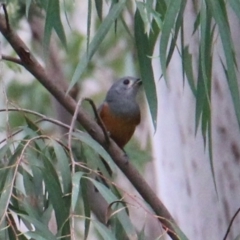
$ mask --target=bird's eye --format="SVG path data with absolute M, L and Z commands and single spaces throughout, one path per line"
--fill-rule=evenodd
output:
M 123 81 L 124 85 L 128 85 L 130 83 L 129 79 L 126 79 Z

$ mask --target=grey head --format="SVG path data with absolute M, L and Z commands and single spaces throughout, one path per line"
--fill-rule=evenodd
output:
M 121 78 L 115 82 L 109 90 L 106 97 L 106 100 L 105 100 L 108 104 L 112 112 L 118 115 L 126 116 L 133 115 L 137 113 L 139 113 L 139 107 L 136 101 L 136 96 L 140 87 L 142 83 L 142 81 L 138 78 L 127 76 L 125 77 Z

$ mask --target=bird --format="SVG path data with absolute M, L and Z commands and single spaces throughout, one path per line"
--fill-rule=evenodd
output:
M 138 78 L 133 77 L 129 76 L 125 76 L 117 80 L 111 87 L 107 93 L 104 101 L 98 110 L 99 117 L 100 117 L 106 129 L 110 136 L 121 149 L 128 143 L 132 136 L 134 132 L 136 127 L 141 121 L 140 109 L 139 105 L 136 100 L 136 97 L 140 87 L 142 85 L 142 81 Z

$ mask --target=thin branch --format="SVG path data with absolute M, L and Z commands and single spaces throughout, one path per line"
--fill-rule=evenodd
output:
M 78 110 L 82 102 L 82 101 L 81 97 L 77 103 L 75 111 L 72 118 L 71 124 L 69 129 L 68 138 L 68 147 L 70 151 L 70 154 L 71 160 L 73 164 L 73 169 L 75 173 L 75 163 L 72 151 L 72 146 L 71 148 L 72 142 L 72 133 L 74 130 L 75 123 L 77 118 Z
M 90 104 L 93 110 L 95 117 L 97 121 L 97 122 L 101 128 L 104 134 L 107 145 L 108 144 L 110 143 L 110 139 L 106 128 L 102 120 L 99 115 L 96 107 L 95 104 L 92 99 L 88 98 L 83 99 L 87 101 L 90 103 Z
M 37 120 L 33 123 L 37 123 L 35 124 L 45 121 L 50 122 L 64 128 L 68 130 L 70 129 L 70 126 L 59 121 L 55 119 L 49 118 L 44 115 L 34 111 L 26 109 L 21 108 L 17 109 L 13 108 L 10 108 L 6 109 L 0 109 L 0 113 L 3 112 L 12 112 L 17 111 L 26 113 L 31 114 L 42 118 Z M 0 141 L 0 145 L 1 144 L 6 141 L 10 138 L 14 136 L 23 131 L 23 129 L 20 129 L 9 135 L 5 138 Z M 74 131 L 82 131 L 74 129 Z
M 5 109 L 0 109 L 0 112 L 8 112 L 6 111 L 15 112 L 22 112 L 34 115 L 42 118 L 41 120 L 43 121 L 47 121 L 55 124 L 59 126 L 67 129 L 68 131 L 70 128 L 70 126 L 58 120 L 51 118 L 50 118 L 45 115 L 39 113 L 32 110 L 21 108 L 6 108 L 8 109 L 3 108 Z
M 50 122 L 55 124 L 66 129 L 70 132 L 77 132 L 81 133 L 82 131 L 78 129 L 74 129 L 70 130 L 71 126 L 70 126 L 55 119 L 46 117 L 46 116 L 37 112 L 30 110 L 21 108 L 15 109 L 17 108 L 9 108 L 7 109 L 0 109 L 0 113 L 10 111 L 8 112 L 15 111 L 21 111 L 26 113 L 35 115 L 40 117 L 42 118 L 35 121 L 33 122 L 36 124 L 37 124 L 44 121 Z M 1 144 L 6 141 L 10 138 L 16 135 L 24 130 L 25 129 L 21 129 L 17 131 L 16 131 L 13 133 L 7 136 L 7 137 L 0 141 L 0 145 Z M 87 167 L 84 167 L 82 163 L 79 165 L 80 164 L 75 162 L 75 165 L 77 165 L 89 171 L 89 172 L 93 172 L 100 177 L 100 176 L 103 177 L 99 173 L 98 171 L 94 171 L 91 169 Z M 66 146 L 60 141 L 56 139 L 53 140 L 57 141 L 63 148 L 65 148 L 68 152 L 69 150 L 68 146 Z M 106 178 L 105 179 L 106 181 L 110 181 Z M 124 191 L 123 188 L 122 191 Z M 112 181 L 111 183 L 113 184 Z
M 225 235 L 223 239 L 224 240 L 226 240 L 229 233 L 232 225 L 236 217 L 240 211 L 240 208 L 238 208 L 238 209 L 234 215 L 233 216 L 230 222 Z
M 23 64 L 21 60 L 20 59 L 5 55 L 2 55 L 2 60 L 4 60 L 19 64 L 19 65 L 23 66 Z
M 74 129 L 75 124 L 77 117 L 78 110 L 82 102 L 82 99 L 80 98 L 77 103 L 75 111 L 72 118 L 71 123 L 69 130 L 68 137 L 68 143 L 69 153 L 72 165 L 72 176 L 75 172 L 76 162 L 75 162 L 72 150 L 72 133 Z M 75 238 L 74 227 L 75 223 L 75 219 L 74 217 L 70 217 L 71 221 L 71 236 L 73 239 L 73 240 L 77 239 Z M 74 187 L 72 184 L 72 188 Z
M 180 240 L 179 234 L 186 238 L 184 234 L 177 225 L 173 218 L 166 208 L 138 171 L 133 166 L 127 158 L 125 153 L 120 149 L 114 141 L 110 138 L 110 144 L 106 143 L 105 137 L 99 125 L 80 107 L 78 111 L 77 118 L 78 121 L 91 136 L 94 139 L 102 145 L 110 155 L 117 165 L 122 171 L 140 194 L 158 216 L 163 228 L 168 230 L 168 235 L 174 240 Z M 5 18 L 0 14 L 0 31 L 11 45 L 18 55 L 23 63 L 23 66 L 49 91 L 70 114 L 74 114 L 76 107 L 76 103 L 74 99 L 68 95 L 65 94 L 67 89 L 63 86 L 59 86 L 53 82 L 51 77 L 47 74 L 45 70 L 38 62 L 24 43 L 14 31 L 9 31 Z
M 10 27 L 8 13 L 6 8 L 6 4 L 4 3 L 2 3 L 2 7 L 4 12 L 6 23 L 8 32 L 9 31 L 11 30 Z

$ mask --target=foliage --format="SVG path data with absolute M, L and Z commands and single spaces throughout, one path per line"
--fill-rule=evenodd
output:
M 60 139 L 46 136 L 40 128 L 26 116 L 25 118 L 26 126 L 19 129 L 24 136 L 18 142 L 8 138 L 6 144 L 0 149 L 1 163 L 1 195 L 0 199 L 1 223 L 1 239 L 26 239 L 29 237 L 49 239 L 57 239 L 57 236 L 64 236 L 67 240 L 77 232 L 71 233 L 70 225 L 73 229 L 77 220 L 82 218 L 85 223 L 85 237 L 87 237 L 89 229 L 89 221 L 90 213 L 85 210 L 89 208 L 86 193 L 86 185 L 87 181 L 91 181 L 102 195 L 103 195 L 109 204 L 119 199 L 103 184 L 91 178 L 91 173 L 94 172 L 99 175 L 98 171 L 106 172 L 104 165 L 99 164 L 98 156 L 91 151 L 86 155 L 86 150 L 82 151 L 75 151 L 74 157 L 70 152 L 68 146 Z M 113 217 L 109 217 L 112 222 L 116 224 L 116 233 L 111 232 L 103 225 L 99 222 L 92 222 L 103 239 L 113 239 L 117 236 L 124 233 L 130 236 L 136 234 L 132 224 L 120 201 L 118 204 L 112 204 L 112 212 L 117 211 Z M 115 167 L 110 157 L 102 147 L 85 133 L 80 131 L 77 131 L 72 134 L 72 146 L 84 145 L 85 150 L 87 145 L 96 153 L 106 160 L 113 172 Z M 52 217 L 52 211 L 57 223 L 56 235 L 50 232 L 48 228 L 49 221 Z M 30 230 L 20 235 L 18 228 L 19 224 L 26 226 Z M 12 220 L 14 216 L 18 216 L 19 221 L 15 219 L 16 225 Z M 87 165 L 92 168 L 86 167 L 86 161 L 90 162 L 91 159 L 92 163 Z M 20 111 L 19 113 L 25 115 L 25 113 Z M 84 208 L 80 207 L 83 203 Z

